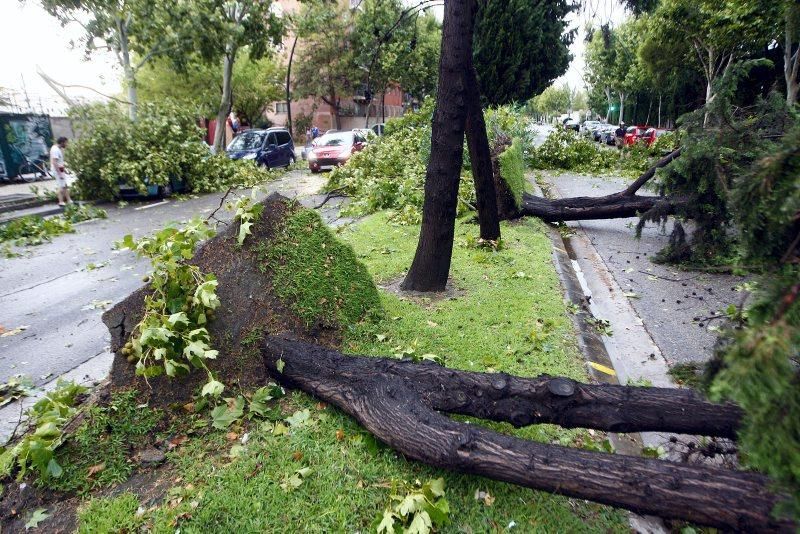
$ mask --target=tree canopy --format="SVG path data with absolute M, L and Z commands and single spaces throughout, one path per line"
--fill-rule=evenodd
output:
M 481 95 L 485 103 L 494 106 L 515 102 L 524 102 L 541 92 L 566 71 L 572 58 L 568 49 L 574 35 L 573 31 L 565 32 L 567 25 L 565 18 L 576 6 L 565 0 L 540 1 L 518 0 L 488 0 L 478 3 L 473 40 L 473 56 L 481 87 Z

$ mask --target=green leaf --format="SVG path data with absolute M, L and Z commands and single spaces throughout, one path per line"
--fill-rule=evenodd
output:
M 48 476 L 53 476 L 51 477 L 57 478 L 61 476 L 63 472 L 62 467 L 58 464 L 54 458 L 51 458 L 47 464 L 46 472 Z
M 252 222 L 242 221 L 240 225 L 238 237 L 238 244 L 242 245 L 247 235 L 251 233 L 250 229 L 253 224 Z
M 227 405 L 218 406 L 212 410 L 211 414 L 212 420 L 212 427 L 223 430 L 242 417 L 243 414 L 245 401 L 243 397 L 239 396 Z
M 432 525 L 431 519 L 427 512 L 421 511 L 415 514 L 414 518 L 406 531 L 406 534 L 427 534 L 430 532 Z
M 293 427 L 297 426 L 301 426 L 307 423 L 310 417 L 310 409 L 306 409 L 302 410 L 299 410 L 284 420 Z
M 387 533 L 388 534 L 394 534 L 394 525 L 395 521 L 394 518 L 394 514 L 389 510 L 385 510 L 381 520 L 377 527 L 377 534 Z
M 39 508 L 34 511 L 29 519 L 25 524 L 25 528 L 26 530 L 38 527 L 40 523 L 50 516 L 49 515 L 45 508 Z
M 223 383 L 213 379 L 206 383 L 203 387 L 201 391 L 201 396 L 211 396 L 215 397 L 220 395 L 223 391 L 225 387 Z
M 279 373 L 282 373 L 285 367 L 285 362 L 281 359 L 279 358 L 276 363 L 276 368 Z
M 445 480 L 441 477 L 436 479 L 430 480 L 427 485 L 434 496 L 439 497 L 443 496 L 445 492 Z

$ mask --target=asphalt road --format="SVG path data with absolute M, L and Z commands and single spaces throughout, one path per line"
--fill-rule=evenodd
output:
M 721 319 L 707 319 L 716 313 L 722 312 L 729 304 L 739 305 L 747 293 L 733 289 L 747 280 L 743 277 L 682 270 L 670 266 L 653 263 L 650 259 L 668 243 L 671 221 L 664 232 L 658 225 L 648 224 L 643 231 L 641 239 L 635 238 L 635 228 L 638 218 L 574 222 L 569 225 L 582 228 L 616 282 L 626 295 L 648 331 L 669 364 L 706 360 L 711 357 L 717 336 L 714 328 L 721 325 Z M 554 174 L 546 178 L 554 187 L 553 193 L 561 197 L 584 196 L 600 196 L 619 191 L 627 185 L 627 180 L 568 174 Z
M 0 337 L 0 383 L 15 374 L 29 375 L 39 386 L 108 351 L 109 335 L 100 318 L 104 310 L 125 297 L 140 286 L 149 266 L 146 260 L 137 259 L 130 251 L 115 251 L 112 244 L 127 234 L 143 236 L 163 227 L 168 223 L 187 220 L 195 216 L 206 216 L 219 205 L 222 194 L 212 194 L 199 197 L 137 203 L 121 207 L 113 204 L 105 206 L 109 219 L 86 222 L 76 226 L 76 233 L 56 237 L 49 243 L 24 249 L 25 257 L 0 259 L 0 324 L 7 332 L 22 326 L 27 328 L 17 334 Z M 296 197 L 306 204 L 314 204 L 316 194 L 326 178 L 296 169 L 266 186 L 266 192 L 278 191 L 291 198 Z M 230 214 L 221 210 L 219 218 L 230 218 Z

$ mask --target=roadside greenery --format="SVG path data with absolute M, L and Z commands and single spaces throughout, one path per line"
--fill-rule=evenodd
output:
M 497 524 L 523 530 L 607 532 L 627 530 L 626 514 L 606 507 L 476 477 L 432 468 L 403 458 L 381 444 L 350 417 L 297 390 L 280 399 L 257 398 L 257 393 L 243 392 L 213 411 L 217 415 L 191 414 L 176 421 L 173 442 L 182 443 L 168 454 L 170 480 L 176 480 L 163 499 L 145 507 L 145 498 L 128 495 L 92 499 L 79 513 L 79 532 L 91 532 L 103 525 L 143 525 L 152 531 L 281 531 L 288 525 L 299 531 L 335 532 L 374 531 L 389 512 L 396 527 L 425 523 L 424 511 L 439 532 L 490 531 Z M 497 251 L 470 246 L 478 234 L 475 226 L 458 221 L 453 276 L 458 291 L 453 297 L 440 300 L 402 298 L 387 290 L 379 294 L 385 313 L 378 321 L 360 321 L 346 325 L 341 346 L 349 353 L 402 357 L 431 354 L 447 357 L 447 363 L 454 368 L 532 376 L 546 373 L 586 380 L 586 366 L 577 349 L 557 277 L 549 262 L 551 246 L 543 225 L 533 220 L 503 225 L 504 247 Z M 339 237 L 352 248 L 378 283 L 389 284 L 403 274 L 413 253 L 418 227 L 392 224 L 382 212 L 340 232 Z M 545 424 L 515 430 L 511 425 L 481 421 L 484 426 L 525 438 L 599 450 L 603 439 L 578 430 L 565 430 Z M 264 413 L 249 416 L 256 404 Z M 476 317 L 474 310 L 479 304 L 484 312 Z
M 140 104 L 136 123 L 127 117 L 120 106 L 96 104 L 74 108 L 71 112 L 73 119 L 82 132 L 67 152 L 67 161 L 78 177 L 75 188 L 82 198 L 112 200 L 119 196 L 119 186 L 124 184 L 135 187 L 140 193 L 145 193 L 149 185 L 175 190 L 185 187 L 196 193 L 223 191 L 230 187 L 246 187 L 274 179 L 276 174 L 256 166 L 252 162 L 231 160 L 223 154 L 212 155 L 208 146 L 202 140 L 202 134 L 197 122 L 197 111 L 181 107 L 169 101 Z
M 612 172 L 625 176 L 636 176 L 648 169 L 656 160 L 677 147 L 678 135 L 671 132 L 661 136 L 649 147 L 640 142 L 620 150 L 602 145 L 572 131 L 557 127 L 548 136 L 540 146 L 531 148 L 526 157 L 527 164 L 534 169 L 553 169 L 587 173 L 608 173 Z
M 384 136 L 376 139 L 361 151 L 353 155 L 348 163 L 331 171 L 325 190 L 342 192 L 350 196 L 351 201 L 343 210 L 343 215 L 362 216 L 384 210 L 392 210 L 391 221 L 414 225 L 421 221 L 426 166 L 430 155 L 431 119 L 433 112 L 433 99 L 427 99 L 419 111 L 387 122 Z M 492 147 L 512 145 L 503 165 L 510 174 L 506 179 L 516 198 L 521 196 L 524 186 L 524 164 L 521 160 L 526 147 L 530 145 L 530 135 L 527 129 L 527 121 L 515 107 L 505 106 L 485 111 L 488 136 Z M 468 153 L 465 147 L 458 199 L 458 215 L 474 210 L 475 194 Z M 516 147 L 510 143 L 512 139 L 517 141 Z
M 105 210 L 88 205 L 70 204 L 65 207 L 63 213 L 50 217 L 44 217 L 32 215 L 20 217 L 0 226 L 0 243 L 10 243 L 17 246 L 30 246 L 39 245 L 50 240 L 54 236 L 74 232 L 74 224 L 93 219 L 104 219 L 108 216 Z M 9 249 L 8 254 L 14 254 Z
M 203 369 L 208 375 L 208 381 L 203 388 L 202 395 L 218 396 L 225 386 L 215 379 L 206 364 L 206 360 L 216 358 L 218 351 L 212 349 L 206 324 L 220 303 L 216 293 L 217 282 L 213 274 L 201 272 L 197 266 L 188 263 L 199 243 L 216 233 L 204 220 L 196 219 L 179 229 L 170 225 L 151 236 L 134 241 L 132 235 L 126 235 L 117 246 L 132 250 L 140 256 L 150 258 L 153 271 L 146 279 L 152 290 L 144 299 L 144 316 L 134 330 L 129 340 L 121 351 L 136 366 L 136 373 L 147 378 L 163 374 L 172 377 L 188 373 L 192 368 Z
M 28 424 L 33 430 L 27 433 L 11 448 L 0 448 L 0 480 L 7 478 L 16 471 L 19 481 L 31 470 L 36 471 L 42 480 L 61 477 L 63 469 L 55 457 L 55 451 L 62 443 L 64 439 L 62 432 L 63 427 L 77 412 L 76 405 L 80 396 L 87 392 L 86 388 L 71 382 L 59 381 L 56 388 L 34 404 L 28 412 Z

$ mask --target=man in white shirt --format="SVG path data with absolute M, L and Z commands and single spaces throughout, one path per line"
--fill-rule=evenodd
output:
M 67 144 L 67 137 L 59 137 L 56 143 L 50 148 L 50 163 L 51 175 L 56 179 L 58 202 L 59 206 L 64 206 L 68 203 L 72 203 L 70 197 L 66 179 L 64 154 Z

